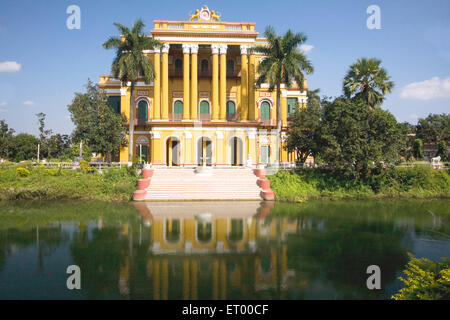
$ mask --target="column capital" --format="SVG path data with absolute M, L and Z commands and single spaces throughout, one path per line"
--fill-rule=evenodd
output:
M 197 44 L 190 44 L 191 52 L 193 54 L 198 54 L 199 45 Z
M 183 45 L 182 43 L 183 53 L 184 54 L 189 54 L 191 49 L 191 44 L 185 43 Z
M 170 45 L 168 43 L 164 43 L 162 46 L 162 53 L 168 53 L 169 51 Z
M 220 54 L 226 54 L 227 52 L 227 46 L 228 48 L 227 44 L 219 44 Z
M 247 55 L 248 53 L 248 49 L 252 48 L 251 47 L 250 45 L 240 45 L 241 55 Z
M 218 54 L 219 52 L 220 45 L 218 44 L 212 44 L 211 47 L 212 50 L 212 54 Z
M 160 53 L 161 51 L 161 46 L 159 45 L 155 45 L 153 49 L 154 53 Z

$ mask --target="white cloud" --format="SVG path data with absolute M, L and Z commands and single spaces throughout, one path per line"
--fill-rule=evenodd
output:
M 23 105 L 28 106 L 34 105 L 35 104 L 34 101 L 28 100 L 27 100 L 23 102 Z
M 304 52 L 308 52 L 314 48 L 314 46 L 313 45 L 303 44 L 301 46 L 300 44 L 300 49 L 304 51 Z
M 17 62 L 13 61 L 6 61 L 4 62 L 0 62 L 0 72 L 16 72 L 20 70 L 22 65 Z
M 0 108 L 0 112 L 7 112 L 7 109 Z
M 8 103 L 6 102 L 0 102 L 0 107 L 6 106 Z
M 443 79 L 438 78 L 440 77 L 433 77 L 431 79 L 419 82 L 414 82 L 407 85 L 402 88 L 400 93 L 400 97 L 405 99 L 430 100 L 440 98 L 450 98 L 450 77 Z

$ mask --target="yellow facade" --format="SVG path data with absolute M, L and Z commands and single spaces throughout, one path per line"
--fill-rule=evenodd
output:
M 218 21 L 207 7 L 203 7 L 200 16 L 193 16 L 190 21 L 155 20 L 151 34 L 163 44 L 161 48 L 148 49 L 146 54 L 153 63 L 156 76 L 152 83 L 146 85 L 143 78 L 139 79 L 135 89 L 135 132 L 133 153 L 135 158 L 142 154 L 146 162 L 154 165 L 171 166 L 189 166 L 202 164 L 202 156 L 206 155 L 207 165 L 218 166 L 236 166 L 274 163 L 276 159 L 276 93 L 268 91 L 268 84 L 263 84 L 260 89 L 253 86 L 257 77 L 257 66 L 263 55 L 248 50 L 253 46 L 266 44 L 266 39 L 259 37 L 255 29 L 255 24 L 250 22 L 228 22 Z M 130 99 L 131 95 L 130 88 L 121 84 L 118 80 L 106 75 L 100 77 L 99 87 L 103 89 L 107 95 L 120 97 L 120 112 L 129 118 Z M 282 87 L 281 105 L 284 130 L 287 124 L 287 99 L 297 98 L 299 107 L 306 105 L 306 92 L 301 92 L 297 86 L 286 88 Z M 281 150 L 281 163 L 295 162 L 295 156 Z M 129 162 L 127 147 L 120 151 L 120 162 Z

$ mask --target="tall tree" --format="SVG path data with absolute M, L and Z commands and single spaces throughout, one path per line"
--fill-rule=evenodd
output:
M 52 134 L 52 130 L 46 130 L 45 128 L 45 124 L 46 114 L 41 112 L 37 114 L 36 114 L 39 124 L 39 133 L 40 152 L 43 158 L 44 157 L 49 157 L 51 152 L 50 147 L 48 143 L 48 139 L 51 134 Z
M 394 166 L 399 160 L 399 151 L 404 149 L 406 140 L 401 128 L 392 114 L 380 108 L 370 110 L 362 99 L 357 100 L 340 97 L 332 101 L 325 101 L 321 129 L 322 142 L 320 153 L 321 158 L 338 173 L 347 176 L 357 178 L 366 178 L 375 166 Z
M 373 58 L 359 58 L 356 63 L 352 64 L 345 77 L 343 84 L 343 90 L 346 97 L 349 98 L 353 97 L 358 99 L 362 99 L 370 109 L 381 106 L 384 100 L 385 95 L 390 93 L 394 87 L 394 83 L 391 80 L 385 69 L 380 66 L 381 62 L 380 60 Z
M 148 50 L 160 45 L 158 41 L 152 37 L 143 34 L 142 31 L 145 25 L 141 19 L 137 19 L 130 31 L 130 29 L 118 23 L 114 23 L 121 34 L 120 38 L 118 37 L 111 37 L 103 44 L 103 48 L 108 49 L 116 49 L 116 54 L 112 64 L 111 72 L 113 77 L 121 79 L 122 86 L 130 86 L 129 139 L 129 146 L 128 151 L 129 157 L 129 161 L 132 161 L 133 150 L 134 146 L 134 132 L 135 88 L 139 73 L 141 69 L 146 84 L 149 84 L 155 77 L 153 65 L 142 50 Z
M 269 91 L 276 89 L 276 104 L 277 126 L 277 139 L 276 164 L 280 164 L 280 147 L 282 122 L 281 113 L 281 84 L 285 84 L 286 87 L 292 87 L 294 79 L 301 91 L 304 91 L 304 73 L 309 73 L 313 72 L 313 66 L 304 53 L 298 47 L 308 39 L 303 33 L 293 33 L 290 29 L 282 36 L 278 36 L 272 26 L 268 26 L 264 34 L 267 39 L 268 46 L 256 46 L 251 49 L 252 52 L 257 52 L 263 54 L 264 58 L 258 66 L 257 71 L 259 76 L 255 83 L 258 88 L 264 83 L 269 83 Z
M 309 156 L 316 156 L 320 149 L 321 141 L 320 129 L 321 127 L 321 100 L 319 96 L 319 89 L 308 90 L 308 102 L 306 107 L 296 111 L 289 119 L 290 123 L 287 132 L 286 149 L 290 152 L 295 152 L 297 157 L 297 161 L 303 165 Z
M 75 125 L 75 129 L 72 136 L 74 142 L 78 142 L 82 140 L 84 145 L 86 143 L 91 147 L 93 152 L 101 152 L 103 157 L 112 153 L 118 153 L 124 144 L 124 139 L 126 132 L 126 120 L 125 116 L 115 113 L 109 105 L 105 94 L 98 89 L 91 81 L 88 81 L 86 93 L 76 93 L 74 98 L 68 109 L 71 114 L 71 120 Z
M 5 120 L 0 120 L 0 158 L 10 159 L 9 158 L 9 157 L 12 145 L 12 141 L 15 130 L 9 127 Z

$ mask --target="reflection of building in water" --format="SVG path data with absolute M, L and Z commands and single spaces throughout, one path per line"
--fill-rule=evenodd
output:
M 154 299 L 225 299 L 231 296 L 248 297 L 253 291 L 273 289 L 287 289 L 288 278 L 294 275 L 293 271 L 289 272 L 287 265 L 287 246 L 282 239 L 284 234 L 297 231 L 297 222 L 290 222 L 287 218 L 272 220 L 267 218 L 273 204 L 266 202 L 231 202 L 210 204 L 206 202 L 189 203 L 187 202 L 167 203 L 136 203 L 135 205 L 143 219 L 144 224 L 150 228 L 151 237 L 148 254 L 146 258 L 147 275 L 152 281 L 152 294 Z M 121 271 L 128 271 L 129 265 L 125 264 Z

